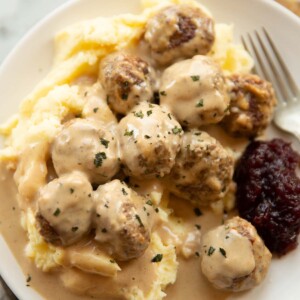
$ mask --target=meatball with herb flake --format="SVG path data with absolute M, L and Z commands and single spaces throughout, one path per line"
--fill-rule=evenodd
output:
M 149 45 L 153 59 L 160 65 L 168 65 L 182 59 L 190 58 L 198 54 L 206 55 L 212 47 L 215 39 L 214 25 L 214 21 L 208 14 L 208 13 L 199 7 L 194 5 L 181 4 L 166 7 L 161 10 L 149 20 L 146 26 L 146 31 L 144 37 L 145 41 Z
M 180 125 L 166 108 L 164 109 L 157 105 L 144 103 L 137 106 L 125 117 L 120 122 L 118 128 L 118 132 L 121 156 L 121 161 L 124 166 L 124 170 L 127 175 L 135 177 L 144 178 L 162 177 L 170 172 L 175 162 L 175 158 L 179 150 L 181 138 L 183 131 Z
M 225 224 L 211 230 L 204 235 L 202 240 L 201 257 L 201 264 L 202 272 L 206 277 L 217 289 L 238 292 L 250 289 L 262 282 L 266 275 L 270 264 L 272 255 L 265 246 L 263 241 L 258 235 L 254 227 L 250 223 L 240 217 L 235 217 L 226 221 Z
M 93 193 L 92 187 L 87 178 L 84 174 L 76 171 L 53 180 L 41 189 L 38 197 L 37 204 L 38 208 L 36 216 L 39 231 L 46 241 L 57 246 L 67 246 L 76 242 L 82 238 L 84 234 L 88 233 L 91 225 L 93 212 L 92 191 Z
M 59 176 L 76 170 L 85 173 L 91 182 L 98 184 L 107 182 L 119 171 L 119 165 L 116 140 L 110 131 L 102 126 L 102 124 L 95 121 L 82 119 L 75 119 L 64 124 L 62 130 L 55 138 L 51 149 L 53 164 L 56 172 Z
M 96 233 L 95 240 L 104 245 L 110 255 L 115 259 L 121 261 L 127 261 L 141 256 L 148 247 L 150 242 L 150 218 L 154 210 L 152 206 L 146 204 L 146 199 L 139 195 L 125 184 L 116 179 L 104 185 L 99 186 L 93 197 L 96 209 L 96 214 L 94 218 L 94 224 L 96 228 Z
M 181 143 L 180 151 L 177 156 L 175 164 L 168 178 L 168 187 L 175 195 L 184 199 L 193 201 L 200 205 L 207 205 L 223 198 L 227 192 L 232 181 L 234 160 L 232 156 L 216 139 L 201 131 L 193 130 L 184 133 Z
M 165 70 L 162 76 L 160 88 L 160 103 L 163 107 L 167 107 L 174 115 L 182 126 L 193 128 L 220 122 L 226 114 L 229 104 L 229 99 L 225 82 L 225 78 L 218 64 L 212 59 L 208 57 L 198 55 L 191 59 L 179 62 L 171 66 Z
M 109 55 L 102 60 L 100 66 L 100 80 L 107 94 L 107 102 L 110 107 L 115 113 L 126 115 L 133 107 L 141 102 L 146 101 L 151 102 L 153 97 L 154 75 L 154 70 L 143 60 L 135 55 L 122 53 L 114 53 Z

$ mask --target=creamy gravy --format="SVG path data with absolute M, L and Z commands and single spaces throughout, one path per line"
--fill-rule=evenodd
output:
M 79 294 L 85 293 L 88 287 L 94 295 L 96 285 L 102 295 L 97 298 L 102 300 L 125 299 L 121 295 L 112 297 L 112 294 L 116 295 L 134 282 L 138 287 L 145 291 L 149 289 L 154 277 L 153 269 L 149 263 L 153 255 L 152 250 L 147 250 L 143 256 L 138 259 L 138 262 L 131 262 L 120 264 L 122 270 L 115 280 L 90 274 L 87 274 L 75 269 L 62 269 L 57 272 L 45 273 L 37 269 L 32 261 L 26 258 L 24 251 L 27 241 L 27 236 L 20 224 L 20 212 L 16 198 L 17 190 L 12 177 L 13 173 L 7 170 L 5 165 L 1 165 L 0 170 L 0 231 L 23 270 L 24 274 L 24 285 L 27 285 L 26 280 L 29 274 L 31 277 L 30 286 L 36 289 L 45 299 L 84 300 L 93 298 L 86 296 L 73 294 L 64 287 L 63 283 L 72 287 Z M 200 268 L 200 258 L 196 255 L 190 259 L 178 258 L 180 264 L 176 283 L 166 289 L 167 297 L 164 299 L 176 300 L 180 300 L 184 298 L 191 300 L 199 299 L 200 294 L 202 299 L 225 299 L 229 294 L 218 291 L 211 287 L 201 273 Z M 197 224 L 201 226 L 201 234 L 214 226 L 221 224 L 222 220 L 222 216 L 216 216 L 208 211 L 203 211 L 203 215 L 199 216 L 195 214 L 194 209 L 190 204 L 181 200 L 175 198 L 171 201 L 170 206 L 174 211 L 175 215 L 184 219 L 192 228 Z

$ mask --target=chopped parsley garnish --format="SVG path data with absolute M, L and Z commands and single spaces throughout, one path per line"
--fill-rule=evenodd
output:
M 126 128 L 124 135 L 125 136 L 132 136 L 134 132 L 134 130 L 128 131 Z
M 163 258 L 163 254 L 158 254 L 152 258 L 151 262 L 158 263 L 156 262 L 161 262 Z
M 153 206 L 153 204 L 151 200 L 147 200 L 146 204 L 152 206 Z
M 100 138 L 100 140 L 101 144 L 105 146 L 105 148 L 108 148 L 109 142 L 109 141 L 102 138 Z
M 198 75 L 193 75 L 191 76 L 190 76 L 193 81 L 195 82 L 200 80 L 200 76 Z
M 128 195 L 128 194 L 125 189 L 126 188 L 122 188 L 122 191 L 123 195 Z
M 31 280 L 32 279 L 30 275 L 29 274 L 26 280 L 26 281 L 28 284 Z
M 57 217 L 58 216 L 60 216 L 58 215 L 62 212 L 61 211 L 58 207 L 53 214 L 53 215 Z
M 224 113 L 228 112 L 230 108 L 229 104 L 226 109 L 225 108 Z
M 197 224 L 195 224 L 195 226 L 199 231 L 201 229 L 201 225 Z
M 168 116 L 171 121 L 172 119 L 172 117 L 170 113 L 168 113 Z
M 150 139 L 152 137 L 148 135 L 143 136 L 147 139 Z
M 148 110 L 150 111 L 147 111 L 147 116 L 150 116 L 152 114 L 152 110 Z
M 79 228 L 76 226 L 74 227 L 72 227 L 72 232 L 76 232 Z
M 226 239 L 228 239 L 229 238 L 228 234 L 225 238 Z
M 144 227 L 144 224 L 143 224 L 141 219 L 139 215 L 135 215 L 135 217 L 139 223 L 140 227 Z
M 207 254 L 209 255 L 207 256 L 210 256 L 214 253 L 215 249 L 214 247 L 210 246 L 210 247 Z
M 180 134 L 182 131 L 182 129 L 176 126 L 172 129 L 173 134 Z
M 161 91 L 160 94 L 162 96 L 167 96 L 167 95 L 166 91 Z
M 194 135 L 199 136 L 203 133 L 200 132 L 195 132 Z
M 201 99 L 197 102 L 196 107 L 203 107 L 204 105 L 204 101 L 205 100 Z
M 128 94 L 124 93 L 121 95 L 121 99 L 125 101 L 128 99 Z
M 97 107 L 98 108 L 94 108 L 93 111 L 94 113 L 98 113 L 97 112 L 99 108 Z
M 227 258 L 226 253 L 226 252 L 223 248 L 219 248 L 220 253 L 226 258 Z
M 141 111 L 137 112 L 136 112 L 133 114 L 137 117 L 142 119 L 144 116 L 143 112 Z
M 111 259 L 110 260 L 111 263 L 115 263 L 115 260 Z
M 72 188 L 70 188 L 70 193 L 73 194 L 74 193 L 74 189 Z
M 101 166 L 102 166 L 103 160 L 104 160 L 108 157 L 106 157 L 106 153 L 104 152 L 100 152 L 96 154 L 94 160 L 94 164 L 96 167 L 97 168 Z
M 202 214 L 201 210 L 197 207 L 195 209 L 194 207 L 194 212 L 197 217 L 198 215 L 198 217 L 202 215 Z
M 195 254 L 197 257 L 201 257 L 200 256 L 199 252 L 195 252 Z

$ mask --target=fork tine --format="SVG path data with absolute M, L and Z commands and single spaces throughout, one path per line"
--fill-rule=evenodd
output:
M 281 93 L 284 98 L 285 101 L 287 102 L 290 98 L 289 94 L 282 80 L 280 75 L 269 54 L 261 38 L 256 30 L 255 29 L 255 34 L 259 43 L 270 66 L 274 75 L 275 75 L 274 78 L 279 86 L 280 88 Z
M 254 53 L 254 55 L 252 54 L 253 58 L 255 56 L 261 71 L 261 73 L 260 75 L 266 79 L 271 82 L 273 81 L 263 62 L 262 58 L 257 49 L 252 38 L 249 33 L 247 35 Z M 276 87 L 273 88 L 275 89 L 277 96 L 277 98 L 282 99 L 284 99 L 280 90 Z M 246 49 L 249 53 L 251 53 L 250 51 Z M 284 100 L 283 100 L 279 102 L 284 102 Z M 245 41 L 244 39 L 244 42 L 246 45 Z M 257 73 L 259 72 L 254 72 Z M 243 41 L 243 38 L 242 39 Z
M 277 60 L 283 71 L 283 72 L 287 79 L 287 82 L 290 86 L 290 88 L 294 95 L 293 96 L 295 97 L 300 96 L 300 92 L 298 87 L 287 67 L 280 55 L 275 45 L 266 29 L 263 26 L 262 29 L 272 49 Z
M 251 52 L 247 45 L 243 36 L 241 36 L 241 38 L 242 44 L 245 50 L 250 54 L 251 54 Z M 253 70 L 255 74 L 256 72 L 256 74 L 258 73 L 257 70 L 256 66 L 254 64 Z

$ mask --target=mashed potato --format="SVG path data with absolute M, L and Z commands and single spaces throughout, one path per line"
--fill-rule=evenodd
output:
M 47 163 L 49 156 L 49 148 L 54 138 L 61 129 L 63 121 L 81 114 L 85 105 L 79 86 L 73 81 L 83 75 L 96 76 L 100 59 L 112 52 L 126 48 L 135 44 L 140 38 L 147 20 L 160 8 L 171 3 L 190 3 L 197 5 L 194 1 L 184 0 L 142 0 L 143 12 L 139 15 L 126 14 L 110 18 L 99 18 L 78 23 L 67 28 L 58 33 L 55 39 L 55 50 L 54 65 L 51 71 L 23 101 L 18 114 L 0 127 L 0 133 L 6 137 L 5 148 L 0 151 L 0 160 L 7 162 L 12 162 L 16 171 L 15 178 L 20 196 L 20 204 L 23 208 L 28 206 L 32 207 L 39 189 L 47 183 Z M 29 241 L 26 250 L 26 255 L 33 260 L 37 267 L 46 272 L 62 266 L 75 268 L 84 272 L 111 277 L 122 271 L 120 265 L 110 263 L 111 258 L 103 253 L 94 256 L 63 249 L 47 244 L 37 230 L 32 208 L 24 209 L 24 218 L 23 225 L 27 232 Z M 159 234 L 152 232 L 151 251 L 164 254 L 164 259 L 155 270 L 156 276 L 150 290 L 146 294 L 135 285 L 125 291 L 128 299 L 161 299 L 166 295 L 163 291 L 167 285 L 175 282 L 178 265 L 175 250 L 176 242 L 165 245 Z M 209 55 L 217 61 L 225 72 L 230 73 L 238 72 L 242 73 L 249 72 L 253 65 L 253 61 L 241 45 L 233 43 L 233 26 L 225 24 L 216 24 L 216 40 L 214 46 Z M 75 290 L 89 284 L 82 276 L 73 276 L 71 281 L 67 274 L 63 274 L 62 280 L 69 289 Z M 185 231 L 178 222 L 173 222 L 174 234 L 180 235 Z M 161 216 L 162 222 L 169 222 L 169 211 L 161 209 Z M 154 203 L 160 201 L 161 195 L 154 190 L 152 195 Z M 189 249 L 184 248 L 186 258 L 190 255 Z

